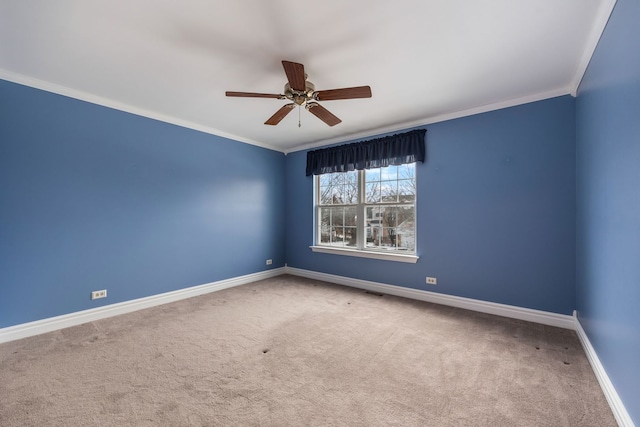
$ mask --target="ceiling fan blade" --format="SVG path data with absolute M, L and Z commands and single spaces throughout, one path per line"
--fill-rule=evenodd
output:
M 287 61 L 282 60 L 282 62 L 289 84 L 292 89 L 299 91 L 306 91 L 306 79 L 303 64 Z
M 346 88 L 338 89 L 316 91 L 317 99 L 321 101 L 334 100 L 350 99 L 361 98 L 370 98 L 372 95 L 370 86 L 361 86 L 357 87 Z
M 276 125 L 287 115 L 292 111 L 296 104 L 292 103 L 285 105 L 279 109 L 276 113 L 267 120 L 264 124 L 269 125 Z
M 313 114 L 328 125 L 330 126 L 334 126 L 342 122 L 341 120 L 319 104 L 314 102 L 315 103 L 307 103 L 307 109 Z
M 263 98 L 267 98 L 284 99 L 284 96 L 279 94 L 271 94 L 257 93 L 243 92 L 239 92 L 227 91 L 225 94 L 230 97 L 248 97 Z

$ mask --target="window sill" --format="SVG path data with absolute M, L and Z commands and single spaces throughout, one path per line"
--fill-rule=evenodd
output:
M 322 246 L 310 246 L 313 252 L 326 253 L 330 254 L 350 256 L 391 261 L 410 263 L 416 263 L 419 258 L 417 255 L 409 255 L 394 253 L 388 253 L 341 248 Z

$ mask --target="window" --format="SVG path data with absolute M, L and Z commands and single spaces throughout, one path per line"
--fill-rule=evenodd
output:
M 316 248 L 348 249 L 371 253 L 382 253 L 400 255 L 413 255 L 415 259 L 416 247 L 416 176 L 415 163 L 353 171 L 322 174 L 315 177 L 316 201 L 316 227 L 315 242 Z

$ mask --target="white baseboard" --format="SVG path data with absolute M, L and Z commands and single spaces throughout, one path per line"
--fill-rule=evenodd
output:
M 172 302 L 253 282 L 277 276 L 285 273 L 284 268 L 274 269 L 223 280 L 160 294 L 86 310 L 17 325 L 0 329 L 0 343 L 11 341 L 57 330 L 97 320 L 156 306 Z
M 450 306 L 506 317 L 574 330 L 574 318 L 569 315 L 565 315 L 508 305 L 443 294 L 398 286 L 351 278 L 285 266 L 285 273 L 329 282 L 371 291 Z
M 617 422 L 620 427 L 634 427 L 634 423 L 631 418 L 617 392 L 614 387 L 595 350 L 591 344 L 587 335 L 577 317 L 577 313 L 574 310 L 574 320 L 576 332 L 582 345 L 593 370 L 607 400 Z

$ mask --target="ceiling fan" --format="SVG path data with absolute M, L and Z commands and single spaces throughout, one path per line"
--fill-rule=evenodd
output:
M 302 106 L 328 125 L 333 126 L 338 124 L 342 121 L 316 101 L 340 100 L 362 98 L 370 98 L 372 95 L 370 86 L 364 86 L 316 91 L 314 84 L 307 80 L 303 64 L 282 60 L 283 67 L 288 80 L 284 87 L 284 94 L 271 94 L 227 91 L 225 96 L 234 97 L 247 97 L 264 98 L 287 99 L 294 102 L 287 104 L 282 107 L 263 124 L 276 125 L 297 106 Z

